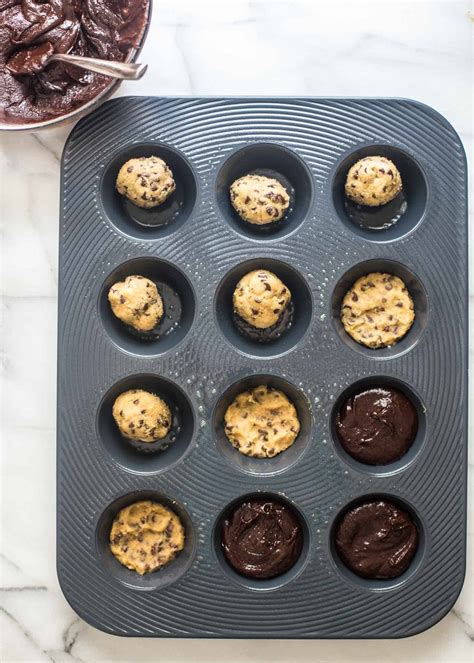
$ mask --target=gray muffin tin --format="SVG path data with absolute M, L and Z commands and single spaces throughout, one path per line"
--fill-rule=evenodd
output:
M 169 637 L 331 638 L 380 638 L 408 636 L 432 626 L 451 608 L 462 586 L 465 564 L 467 363 L 467 266 L 466 163 L 461 141 L 449 124 L 433 109 L 412 101 L 392 99 L 134 98 L 115 99 L 78 123 L 68 139 L 62 161 L 59 306 L 57 566 L 62 590 L 75 611 L 93 626 L 115 635 Z M 219 523 L 229 506 L 244 496 L 264 493 L 288 500 L 298 512 L 304 531 L 304 550 L 297 564 L 286 575 L 258 582 L 241 577 L 227 565 L 220 550 Z M 420 529 L 420 547 L 407 573 L 394 581 L 369 581 L 356 577 L 340 563 L 333 546 L 333 525 L 347 505 L 372 496 L 385 496 L 409 509 Z M 364 466 L 345 455 L 334 436 L 333 417 L 339 403 L 356 385 L 394 384 L 410 395 L 418 410 L 421 428 L 411 449 L 400 461 L 385 467 Z M 342 295 L 357 277 L 377 269 L 402 276 L 415 300 L 416 322 L 405 338 L 390 349 L 371 350 L 354 343 L 342 328 L 338 316 Z M 230 447 L 222 432 L 222 413 L 236 392 L 261 382 L 281 388 L 295 403 L 303 426 L 293 448 L 269 461 L 246 458 Z M 120 565 L 108 550 L 108 535 L 114 514 L 125 504 L 148 497 L 171 505 L 182 518 L 187 532 L 185 550 L 166 568 L 142 577 Z M 408 200 L 407 212 L 393 228 L 373 234 L 347 219 L 343 190 L 345 172 L 355 160 L 369 153 L 389 155 L 400 167 Z M 239 276 L 255 266 L 270 268 L 288 284 L 294 296 L 295 318 L 291 330 L 272 345 L 252 344 L 236 332 L 231 320 L 231 292 Z M 164 338 L 147 343 L 128 334 L 110 312 L 105 296 L 112 281 L 136 272 L 166 283 L 178 295 L 183 314 Z M 138 386 L 162 395 L 180 415 L 173 443 L 164 451 L 149 455 L 131 449 L 119 436 L 111 417 L 111 405 L 118 392 Z M 258 233 L 238 220 L 228 202 L 228 186 L 237 176 L 261 168 L 274 169 L 294 187 L 291 213 L 273 232 Z M 158 214 L 159 227 L 145 228 L 140 213 L 126 206 L 113 188 L 118 169 L 129 157 L 158 154 L 170 164 L 178 184 L 175 196 Z

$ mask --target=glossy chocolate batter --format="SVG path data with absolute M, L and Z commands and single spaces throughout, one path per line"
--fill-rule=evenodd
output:
M 290 507 L 280 502 L 269 499 L 249 499 L 238 506 L 222 523 L 222 547 L 228 562 L 240 574 L 248 577 L 262 579 L 275 577 L 289 570 L 299 558 L 303 543 L 303 537 L 301 526 L 295 513 Z
M 53 53 L 66 53 L 121 61 L 125 60 L 131 49 L 139 45 L 146 27 L 149 9 L 148 0 L 0 0 L 0 121 L 11 123 L 31 123 L 49 119 L 69 112 L 82 105 L 96 96 L 112 82 L 110 78 L 80 70 L 73 66 L 56 63 L 47 64 L 47 58 Z
M 391 502 L 379 500 L 361 504 L 349 510 L 345 513 L 337 527 L 336 538 L 336 549 L 344 564 L 357 575 L 370 579 L 387 579 L 396 578 L 406 571 L 416 552 L 419 538 L 416 525 L 407 513 Z
M 410 447 L 414 440 L 418 429 L 418 418 L 416 409 L 410 400 L 402 393 L 396 389 L 383 387 L 377 387 L 363 390 L 353 395 L 344 403 L 336 417 L 336 429 L 339 440 L 347 453 L 360 462 L 372 465 L 383 465 L 393 462 L 403 456 Z

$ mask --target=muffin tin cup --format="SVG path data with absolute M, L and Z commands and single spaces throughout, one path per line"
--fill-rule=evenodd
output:
M 242 144 L 230 154 L 220 166 L 215 182 L 215 196 L 219 211 L 224 221 L 235 231 L 247 239 L 268 241 L 279 240 L 297 230 L 307 217 L 313 198 L 313 185 L 310 171 L 304 161 L 293 151 L 275 143 Z M 260 175 L 275 179 L 286 189 L 290 199 L 289 207 L 282 220 L 259 226 L 243 220 L 232 206 L 230 201 L 229 190 L 232 183 L 241 177 L 248 174 Z
M 338 281 L 333 291 L 331 301 L 331 314 L 334 327 L 342 342 L 355 351 L 375 360 L 390 359 L 404 354 L 414 348 L 420 340 L 428 324 L 429 312 L 429 300 L 425 287 L 419 277 L 402 263 L 393 260 L 376 258 L 357 263 L 347 270 Z M 381 272 L 399 277 L 405 284 L 414 304 L 415 318 L 411 327 L 405 335 L 398 341 L 390 346 L 374 349 L 357 342 L 345 331 L 341 319 L 341 312 L 342 302 L 345 295 L 358 278 L 374 272 Z
M 241 262 L 228 271 L 217 288 L 214 301 L 214 311 L 215 319 L 224 339 L 237 351 L 250 356 L 267 359 L 271 359 L 289 352 L 302 342 L 309 327 L 313 313 L 313 303 L 312 294 L 309 286 L 302 274 L 289 264 L 279 260 L 262 256 Z M 291 319 L 291 325 L 277 338 L 269 342 L 256 342 L 240 331 L 234 320 L 233 294 L 239 280 L 248 273 L 257 269 L 265 269 L 275 274 L 289 289 L 292 295 L 291 303 L 293 308 Z
M 467 361 L 466 167 L 461 142 L 449 124 L 432 109 L 409 100 L 319 99 L 161 99 L 136 97 L 115 99 L 76 126 L 68 140 L 62 161 L 58 373 L 58 578 L 68 602 L 89 624 L 114 635 L 160 637 L 307 638 L 395 638 L 416 634 L 437 622 L 452 606 L 462 586 L 465 564 Z M 304 532 L 303 553 L 289 572 L 263 582 L 236 574 L 222 555 L 219 524 L 228 510 L 248 496 L 269 497 L 288 502 L 297 512 Z M 421 540 L 408 571 L 393 581 L 367 581 L 350 572 L 334 551 L 334 530 L 340 516 L 353 504 L 383 496 L 407 509 L 415 519 Z M 418 411 L 419 431 L 410 450 L 399 460 L 385 466 L 366 466 L 345 454 L 333 426 L 338 407 L 357 388 L 377 385 L 396 387 L 410 398 Z M 339 318 L 342 297 L 358 277 L 375 270 L 395 274 L 405 282 L 415 303 L 415 322 L 404 338 L 390 348 L 372 350 L 356 343 L 345 333 Z M 152 499 L 171 507 L 182 518 L 186 532 L 185 549 L 162 570 L 141 577 L 119 564 L 108 547 L 109 528 L 119 508 L 142 499 Z M 296 406 L 302 429 L 292 447 L 271 459 L 246 458 L 230 445 L 223 430 L 223 413 L 236 394 L 262 383 L 282 390 Z M 401 170 L 407 207 L 397 223 L 387 230 L 369 231 L 353 223 L 342 195 L 346 171 L 356 159 L 372 154 L 390 157 Z M 272 343 L 258 343 L 242 335 L 233 324 L 232 292 L 244 273 L 259 268 L 273 270 L 291 290 L 295 314 L 290 328 Z M 156 281 L 167 307 L 177 301 L 181 310 L 168 331 L 151 340 L 136 334 L 113 317 L 106 295 L 113 282 L 137 273 Z M 162 397 L 173 411 L 172 439 L 137 448 L 121 436 L 110 412 L 117 394 L 132 388 L 145 389 Z M 262 231 L 242 222 L 229 203 L 227 187 L 246 172 L 269 172 L 287 186 L 292 203 L 284 221 Z M 161 210 L 145 214 L 125 204 L 114 189 L 119 166 L 130 157 L 161 156 L 172 168 L 178 189 Z
M 226 460 L 241 471 L 256 476 L 264 476 L 278 474 L 285 471 L 301 460 L 311 443 L 312 439 L 312 415 L 310 405 L 304 393 L 294 385 L 277 375 L 265 374 L 246 376 L 229 385 L 220 397 L 212 413 L 211 419 L 213 434 L 217 448 Z M 224 431 L 224 416 L 228 407 L 240 393 L 262 385 L 279 390 L 285 394 L 296 409 L 301 428 L 297 437 L 290 447 L 273 458 L 253 458 L 243 454 L 232 446 Z
M 421 572 L 424 561 L 427 555 L 428 542 L 423 519 L 420 515 L 409 503 L 397 496 L 388 494 L 372 493 L 359 496 L 346 505 L 337 513 L 332 522 L 329 531 L 328 546 L 332 563 L 338 575 L 358 590 L 371 593 L 400 589 L 404 583 L 409 582 L 416 574 Z M 340 557 L 336 549 L 335 541 L 338 524 L 347 511 L 364 503 L 379 500 L 385 500 L 404 510 L 412 519 L 418 531 L 418 543 L 416 552 L 407 570 L 397 577 L 389 579 L 368 579 L 360 576 L 347 567 Z
M 425 217 L 429 199 L 428 182 L 425 172 L 414 156 L 395 146 L 389 144 L 367 143 L 345 153 L 336 165 L 332 185 L 332 199 L 333 207 L 340 221 L 357 236 L 366 241 L 386 243 L 398 240 L 408 235 L 415 230 Z M 390 160 L 398 167 L 402 180 L 402 190 L 395 200 L 380 206 L 369 208 L 355 204 L 346 197 L 344 187 L 348 172 L 351 166 L 367 156 L 381 156 Z
M 371 375 L 356 381 L 340 393 L 335 402 L 330 415 L 331 438 L 337 454 L 348 466 L 359 472 L 374 476 L 383 476 L 400 472 L 408 468 L 422 451 L 428 437 L 427 410 L 420 396 L 405 382 L 387 375 Z M 363 390 L 377 387 L 386 388 L 394 388 L 406 396 L 415 408 L 418 419 L 418 428 L 414 439 L 409 449 L 400 458 L 383 465 L 378 464 L 374 465 L 361 462 L 350 455 L 343 447 L 338 437 L 336 426 L 336 418 L 342 406 L 351 396 Z
M 280 589 L 299 577 L 306 567 L 311 550 L 311 533 L 309 525 L 301 510 L 292 502 L 281 495 L 264 492 L 243 495 L 230 502 L 219 515 L 215 522 L 212 533 L 213 547 L 215 558 L 220 567 L 222 573 L 233 583 L 248 590 L 256 592 L 266 592 Z M 226 558 L 222 548 L 222 537 L 221 532 L 222 524 L 229 513 L 243 502 L 250 499 L 266 499 L 277 502 L 282 503 L 292 509 L 298 520 L 303 538 L 302 551 L 292 567 L 283 573 L 271 578 L 257 579 L 242 575 L 231 566 Z
M 128 588 L 139 591 L 162 590 L 166 587 L 178 581 L 187 571 L 193 562 L 196 553 L 197 543 L 197 537 L 193 522 L 185 508 L 179 503 L 167 496 L 157 491 L 138 491 L 121 496 L 108 505 L 100 515 L 97 521 L 95 536 L 97 555 L 105 573 Z M 141 575 L 121 564 L 110 551 L 109 536 L 113 521 L 119 511 L 132 503 L 144 500 L 149 500 L 160 503 L 173 511 L 179 518 L 184 527 L 185 537 L 184 548 L 167 564 L 155 572 Z

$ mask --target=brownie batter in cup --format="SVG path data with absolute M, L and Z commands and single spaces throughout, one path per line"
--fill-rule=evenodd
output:
M 377 387 L 362 390 L 350 396 L 342 406 L 336 417 L 336 430 L 338 439 L 347 453 L 358 461 L 371 465 L 385 465 L 401 458 L 411 446 L 416 436 L 418 428 L 418 417 L 416 409 L 410 400 L 402 393 L 394 388 L 382 387 Z
M 268 579 L 285 573 L 296 563 L 301 554 L 303 543 L 303 535 L 301 526 L 293 509 L 284 503 L 271 499 L 248 499 L 241 503 L 227 516 L 222 525 L 222 549 L 229 564 L 240 574 L 249 578 Z
M 47 59 L 52 53 L 70 54 L 124 62 L 132 49 L 139 46 L 146 29 L 149 13 L 149 0 L 24 0 L 1 0 L 0 5 L 0 123 L 33 123 L 51 119 L 68 113 L 90 101 L 112 83 L 111 79 L 64 63 L 47 63 Z
M 410 515 L 398 506 L 386 500 L 375 500 L 363 503 L 348 510 L 337 525 L 335 544 L 337 552 L 346 566 L 357 575 L 367 579 L 388 579 L 397 578 L 407 570 L 418 548 L 419 535 L 418 530 Z

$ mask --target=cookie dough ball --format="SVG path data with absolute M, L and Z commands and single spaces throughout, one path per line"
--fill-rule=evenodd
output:
M 263 269 L 249 272 L 238 282 L 233 295 L 233 303 L 235 312 L 247 323 L 259 329 L 266 329 L 277 323 L 281 315 L 291 301 L 291 292 L 279 278 L 271 272 Z
M 143 208 L 153 208 L 163 203 L 175 190 L 176 186 L 172 171 L 162 159 L 153 156 L 130 159 L 122 166 L 117 177 L 116 184 L 117 191 L 137 206 Z
M 296 409 L 293 404 L 283 392 L 263 386 L 259 386 L 253 389 L 240 393 L 227 409 L 224 418 L 226 435 L 233 446 L 245 455 L 260 458 L 270 458 L 284 451 L 294 443 L 300 431 L 300 424 Z
M 141 575 L 158 570 L 169 563 L 184 547 L 185 535 L 184 528 L 178 516 L 170 509 L 158 503 L 147 500 L 134 503 L 122 509 L 114 519 L 110 533 L 110 547 L 111 551 L 121 564 Z
M 399 277 L 384 273 L 371 273 L 358 279 L 344 297 L 341 310 L 341 320 L 345 330 L 355 341 L 371 348 L 379 348 L 392 345 L 404 337 L 412 325 L 415 317 L 413 301 L 404 283 Z
M 170 430 L 172 422 L 172 415 L 169 407 L 161 398 L 149 392 L 142 390 L 132 389 L 119 395 L 113 404 L 113 417 L 122 435 L 131 440 L 151 443 L 166 437 Z
M 288 209 L 290 200 L 287 191 L 278 180 L 260 175 L 246 175 L 233 182 L 230 188 L 230 199 L 232 205 L 242 219 L 250 223 L 258 225 L 265 225 L 282 219 Z
M 348 198 L 360 205 L 372 206 L 378 206 L 386 204 L 395 198 L 402 188 L 402 182 L 400 173 L 394 163 L 385 157 L 375 156 L 368 156 L 355 163 L 349 170 L 345 186 L 345 192 Z
M 155 284 L 151 280 L 139 275 L 130 275 L 123 281 L 115 283 L 109 290 L 108 299 L 115 316 L 123 322 L 142 332 L 151 331 L 162 319 L 164 311 L 162 299 Z

